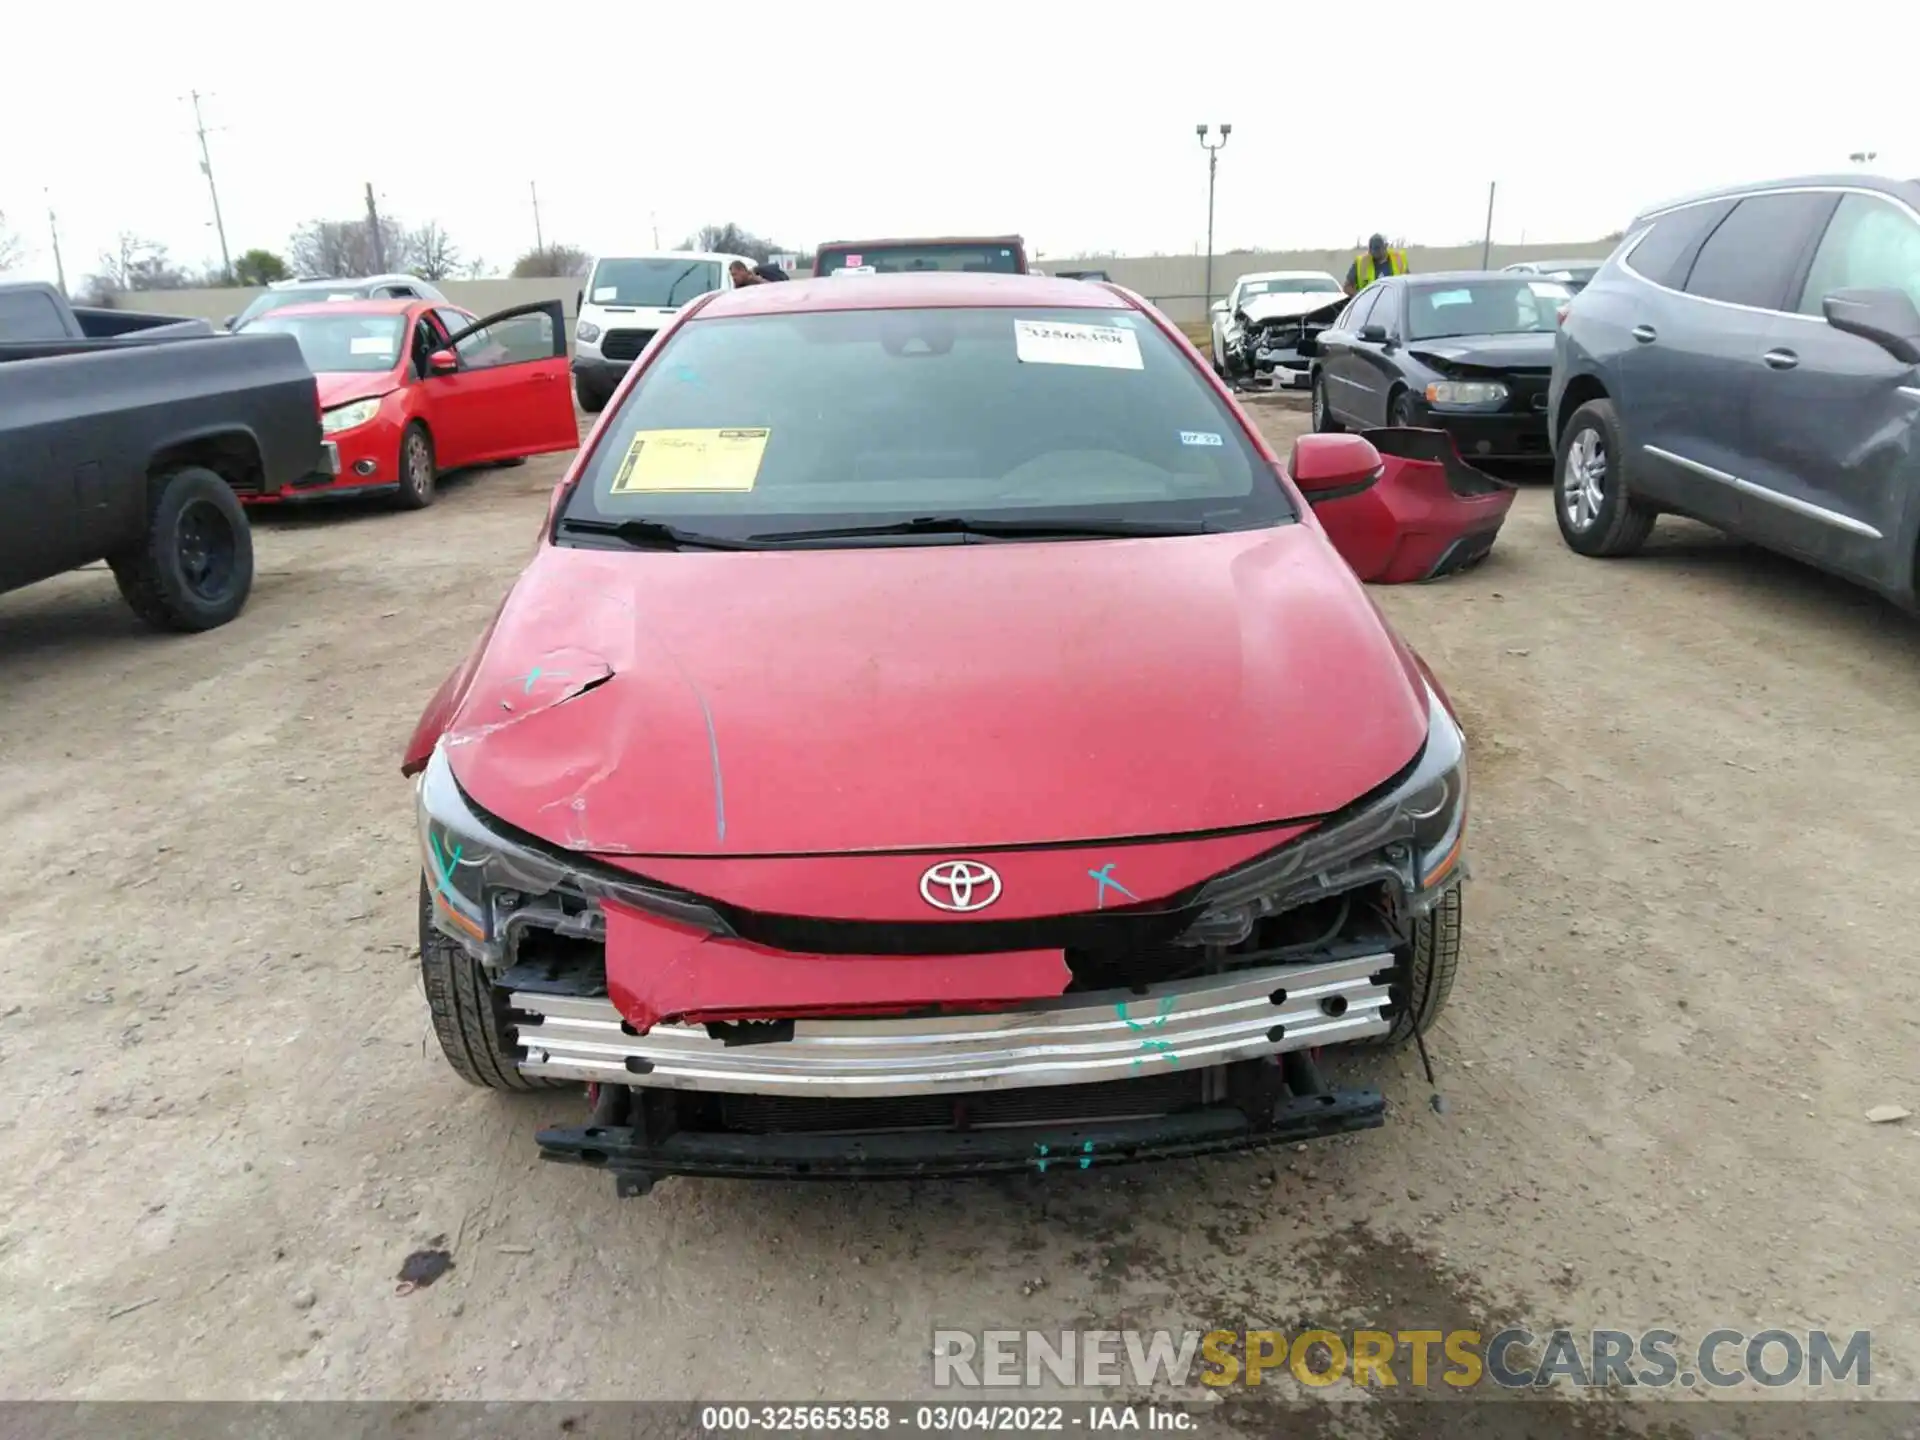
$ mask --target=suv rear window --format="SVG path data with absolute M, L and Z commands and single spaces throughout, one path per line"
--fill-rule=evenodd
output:
M 651 519 L 738 539 L 762 533 L 898 522 L 928 516 L 1004 521 L 1077 519 L 1250 528 L 1292 519 L 1292 508 L 1275 474 L 1200 370 L 1143 315 L 1111 309 L 959 308 L 831 311 L 695 320 L 673 333 L 606 427 L 564 512 L 567 519 Z
M 1733 201 L 1723 200 L 1695 205 L 1672 211 L 1657 218 L 1628 254 L 1625 262 L 1635 273 L 1652 282 L 1674 290 L 1681 290 L 1701 241 L 1732 207 Z
M 1019 249 L 1010 245 L 985 245 L 965 243 L 938 243 L 895 246 L 851 245 L 821 249 L 816 262 L 816 275 L 828 275 L 844 269 L 882 273 L 909 273 L 931 271 L 954 271 L 984 273 L 1025 273 L 1026 265 Z

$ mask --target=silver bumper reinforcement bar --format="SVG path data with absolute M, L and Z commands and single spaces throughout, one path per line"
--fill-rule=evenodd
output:
M 890 1018 L 796 1019 L 787 1038 L 729 1045 L 700 1025 L 661 1024 L 642 1037 L 628 1033 L 611 1001 L 514 991 L 522 1072 L 528 1075 L 700 1091 L 828 1097 L 919 1095 L 1123 1080 L 1178 1066 L 1204 1067 L 1381 1035 L 1388 1031 L 1386 975 L 1395 960 L 1383 953 L 1314 964 L 1268 967 L 1128 990 L 1075 993 L 1003 1012 Z

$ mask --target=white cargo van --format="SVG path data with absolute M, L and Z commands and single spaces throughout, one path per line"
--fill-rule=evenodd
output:
M 572 364 L 575 391 L 580 407 L 589 413 L 602 410 L 625 373 L 653 337 L 677 310 L 703 293 L 733 288 L 728 266 L 738 258 L 751 269 L 755 262 L 748 257 L 710 252 L 658 251 L 598 258 L 579 296 Z

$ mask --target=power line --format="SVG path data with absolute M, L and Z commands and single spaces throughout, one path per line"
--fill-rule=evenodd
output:
M 221 249 L 223 278 L 231 284 L 233 273 L 207 140 L 207 130 L 203 122 L 200 107 L 201 97 L 197 91 L 190 91 L 190 98 L 194 109 L 196 132 L 201 152 L 201 168 L 208 182 L 215 223 Z

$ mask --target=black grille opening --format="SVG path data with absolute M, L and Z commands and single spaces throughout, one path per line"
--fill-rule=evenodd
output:
M 850 1098 L 822 1098 L 746 1095 L 682 1096 L 702 1113 L 682 1120 L 688 1127 L 756 1134 L 793 1133 L 838 1134 L 957 1130 L 1165 1116 L 1206 1104 L 1204 1069 L 1168 1069 L 1119 1081 L 981 1092 L 965 1096 L 921 1096 Z
M 636 360 L 653 337 L 655 331 L 632 329 L 612 329 L 604 335 L 601 348 L 604 358 L 615 360 Z

